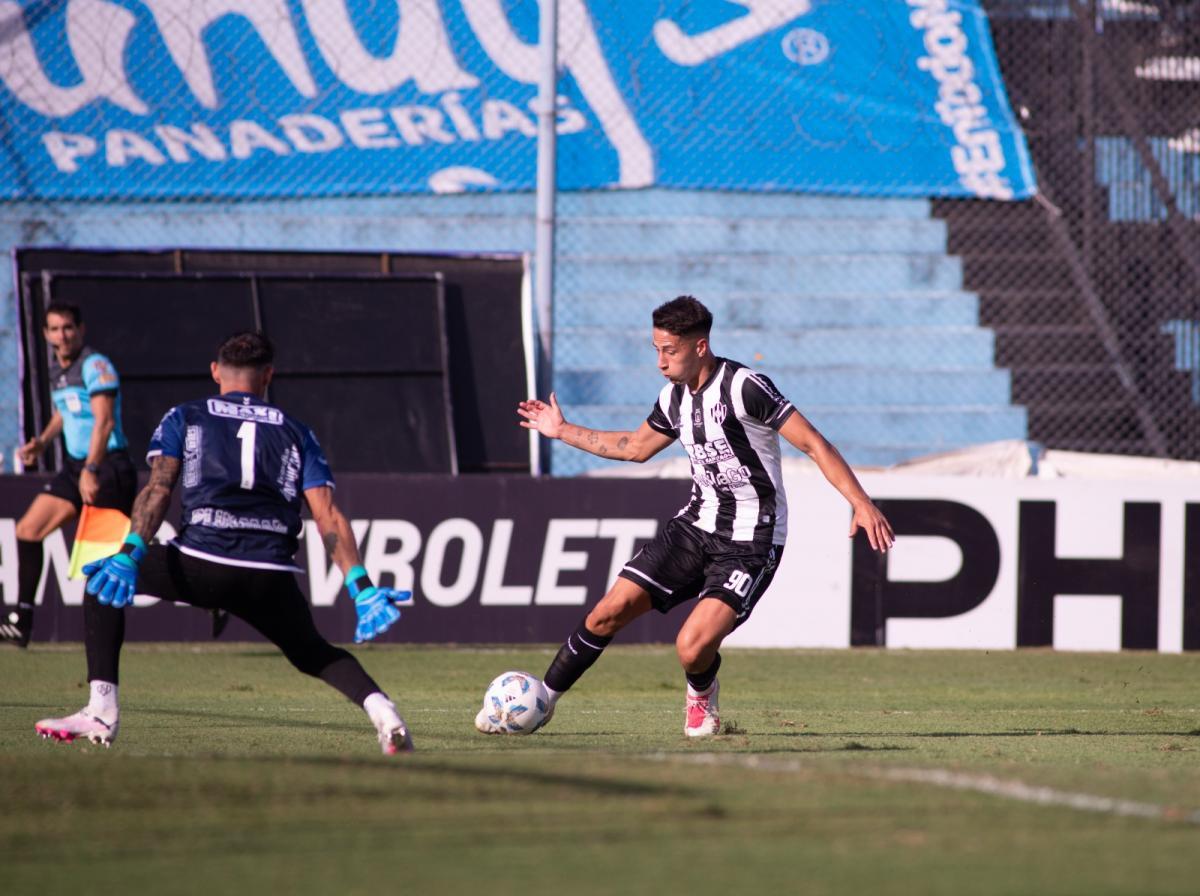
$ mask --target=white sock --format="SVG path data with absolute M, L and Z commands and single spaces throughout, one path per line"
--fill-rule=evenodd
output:
M 549 703 L 549 707 L 553 708 L 563 692 L 559 692 L 549 687 L 543 681 L 543 685 L 547 694 Z
M 696 697 L 702 697 L 710 695 L 713 691 L 716 685 L 716 680 L 715 677 L 713 683 L 707 688 L 701 691 L 694 688 L 689 681 L 687 684 L 687 692 L 689 696 Z
M 363 708 L 377 728 L 384 722 L 391 722 L 399 718 L 398 714 L 394 705 L 387 695 L 378 691 L 369 695 L 363 702 Z
M 89 681 L 90 689 L 90 696 L 87 708 L 92 714 L 108 720 L 114 718 L 119 714 L 118 697 L 118 685 L 109 682 L 98 680 Z

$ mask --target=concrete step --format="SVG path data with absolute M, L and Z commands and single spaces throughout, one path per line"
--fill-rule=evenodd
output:
M 1031 404 L 1029 408 L 1030 431 L 1038 433 L 1039 440 L 1053 448 L 1066 448 L 1070 445 L 1090 444 L 1094 446 L 1077 450 L 1098 451 L 1116 450 L 1106 447 L 1099 447 L 1098 443 L 1119 439 L 1140 442 L 1142 447 L 1130 453 L 1141 454 L 1151 453 L 1150 442 L 1134 408 L 1123 393 L 1113 394 L 1111 402 L 1080 404 L 1065 401 L 1061 404 Z
M 607 216 L 622 217 L 711 217 L 747 219 L 782 218 L 930 219 L 930 200 L 920 198 L 843 197 L 793 193 L 766 193 L 650 189 L 640 190 L 568 191 L 558 193 L 555 210 L 558 218 Z M 291 200 L 263 200 L 239 208 L 239 216 L 276 218 L 307 213 L 306 205 L 316 215 L 376 216 L 385 219 L 406 215 L 454 217 L 484 215 L 534 219 L 536 212 L 536 193 L 531 192 L 467 193 L 452 195 L 409 195 L 386 197 L 329 198 L 304 203 Z M 85 203 L 62 203 L 57 206 L 66 217 L 86 213 L 95 207 Z M 155 203 L 128 203 L 128 211 L 134 215 L 155 210 Z M 195 206 L 195 213 L 207 213 L 203 206 Z M 175 209 L 189 215 L 189 210 Z
M 900 290 L 960 290 L 963 282 L 961 260 L 936 253 L 885 253 L 869 256 L 838 254 L 802 256 L 766 253 L 729 254 L 677 252 L 668 257 L 650 259 L 618 254 L 562 255 L 557 259 L 556 282 L 559 290 L 587 293 L 610 290 L 615 280 L 628 289 L 654 289 L 674 294 L 691 293 L 703 300 L 705 296 L 725 292 L 785 292 L 793 294 L 849 295 Z
M 721 332 L 728 327 L 749 328 L 758 327 L 783 328 L 861 326 L 924 326 L 949 325 L 970 326 L 978 323 L 979 299 L 974 293 L 959 291 L 894 292 L 854 295 L 765 295 L 760 293 L 707 295 L 702 299 L 715 317 L 714 337 L 719 341 Z M 615 324 L 623 326 L 644 322 L 649 333 L 653 309 L 674 295 L 643 291 L 638 292 L 564 293 L 558 296 L 555 312 L 556 326 L 599 326 Z
M 1056 290 L 1069 291 L 1075 289 L 1070 269 L 1062 260 L 1050 244 L 1040 253 L 1035 255 L 989 254 L 974 253 L 964 257 L 964 279 L 975 288 L 986 288 Z
M 776 253 L 800 256 L 823 254 L 944 253 L 946 248 L 946 227 L 944 222 L 919 218 L 892 219 L 816 218 L 736 219 L 717 217 L 670 218 L 657 216 L 624 219 L 609 217 L 571 217 L 561 219 L 557 245 L 563 254 L 613 252 L 639 256 L 668 256 L 677 252 Z M 403 231 L 430 219 L 406 219 L 396 223 Z M 471 219 L 462 219 L 464 232 L 475 226 Z M 495 219 L 474 219 L 494 228 Z
M 930 439 L 906 443 L 898 442 L 886 435 L 876 440 L 860 442 L 842 440 L 835 442 L 840 452 L 853 467 L 883 467 L 929 455 L 968 447 L 978 443 L 973 441 L 954 443 L 946 440 Z M 553 442 L 551 464 L 555 476 L 578 475 L 591 470 L 602 469 L 619 470 L 624 467 L 633 472 L 635 465 L 617 461 L 604 460 L 559 442 Z M 655 460 L 684 457 L 683 450 L 676 445 L 665 449 Z M 681 479 L 680 507 L 686 502 L 691 482 Z M 797 457 L 801 454 L 784 441 L 781 453 L 784 457 Z M 1143 445 L 1141 450 L 1124 453 L 1146 453 Z
M 915 370 L 896 370 L 883 377 L 873 368 L 833 368 L 759 367 L 770 379 L 805 414 L 809 404 L 856 406 L 905 405 L 917 400 L 928 406 L 1007 405 L 1011 397 L 1009 372 L 1003 370 L 977 369 L 933 371 Z M 568 411 L 578 405 L 624 405 L 643 408 L 642 413 L 647 414 L 665 380 L 655 372 L 637 376 L 605 370 L 568 370 L 560 368 L 554 374 L 554 387 L 558 399 Z
M 813 328 L 801 330 L 724 329 L 714 344 L 715 353 L 758 367 L 781 365 L 803 365 L 807 367 L 865 367 L 878 370 L 993 369 L 993 335 L 989 330 L 973 327 L 949 326 L 926 328 Z M 653 367 L 655 360 L 648 330 L 567 327 L 556 330 L 554 347 L 555 365 L 560 370 L 574 368 L 600 369 Z
M 944 222 L 917 218 L 889 219 L 772 219 L 730 220 L 722 218 L 606 217 L 560 217 L 556 244 L 560 253 L 614 252 L 638 257 L 671 255 L 676 252 L 772 252 L 800 255 L 836 253 L 944 253 L 947 233 Z M 383 236 L 395 250 L 432 251 L 531 251 L 535 243 L 535 221 L 532 216 L 516 217 L 489 214 L 442 214 L 393 214 L 385 217 L 325 215 L 322 219 L 325 226 L 357 236 L 365 245 L 378 246 Z M 302 230 L 309 222 L 303 218 L 283 218 L 280 226 L 292 231 Z
M 1043 365 L 1015 368 L 1011 371 L 1014 395 L 1036 396 L 1040 404 L 1050 400 L 1087 405 L 1105 399 L 1112 399 L 1129 394 L 1121 382 L 1121 378 L 1115 366 L 1109 363 L 1098 363 L 1081 365 Z
M 1004 325 L 996 328 L 998 362 L 1008 367 L 1037 366 L 1051 360 L 1057 364 L 1092 364 L 1110 362 L 1110 357 L 1105 348 L 1099 333 L 1089 325 L 1069 326 L 1036 326 Z
M 583 216 L 658 217 L 790 218 L 929 219 L 930 201 L 919 198 L 840 197 L 793 193 L 763 193 L 648 189 L 644 190 L 564 191 L 557 195 L 556 212 L 557 217 Z M 389 216 L 409 214 L 458 216 L 475 214 L 535 217 L 537 196 L 532 192 L 488 194 L 420 195 L 342 200 L 361 214 Z M 295 213 L 295 203 L 277 201 L 254 203 L 257 209 L 268 215 Z M 337 201 L 322 201 L 322 209 L 337 214 Z
M 830 441 L 839 446 L 843 442 L 861 444 L 886 443 L 962 445 L 1025 437 L 1027 415 L 1024 408 L 1005 405 L 995 406 L 939 406 L 907 405 L 848 407 L 837 405 L 812 405 L 804 408 L 804 414 Z M 650 411 L 650 404 L 642 405 L 579 405 L 572 410 L 571 422 L 593 429 L 623 431 L 635 431 Z
M 990 326 L 1005 324 L 1014 324 L 1027 326 L 1040 325 L 1094 325 L 1081 298 L 1073 290 L 1003 289 L 987 288 L 979 292 L 980 302 L 980 323 Z

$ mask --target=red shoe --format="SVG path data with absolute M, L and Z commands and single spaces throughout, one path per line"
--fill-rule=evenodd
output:
M 689 685 L 686 700 L 685 734 L 689 737 L 706 737 L 719 733 L 720 726 L 718 700 L 719 682 L 715 679 L 707 692 L 700 694 L 694 692 Z

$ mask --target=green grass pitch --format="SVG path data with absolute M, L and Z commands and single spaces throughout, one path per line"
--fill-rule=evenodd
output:
M 479 649 L 388 646 L 355 649 L 365 666 L 392 693 L 414 732 L 417 754 L 381 757 L 365 715 L 318 682 L 295 673 L 271 648 L 254 645 L 128 645 L 123 656 L 121 737 L 112 749 L 43 742 L 32 733 L 37 718 L 77 710 L 87 699 L 81 646 L 35 646 L 27 652 L 0 649 L 0 893 L 229 894 L 486 893 L 1127 894 L 1200 893 L 1200 656 L 1122 653 L 727 650 L 721 675 L 724 735 L 691 743 L 682 734 L 682 678 L 670 647 L 613 647 L 562 702 L 550 727 L 527 739 L 476 735 L 471 723 L 487 681 L 516 667 L 541 674 L 553 653 L 548 647 Z

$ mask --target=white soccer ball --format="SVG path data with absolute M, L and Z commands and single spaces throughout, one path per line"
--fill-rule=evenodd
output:
M 509 671 L 500 675 L 489 684 L 484 696 L 484 707 L 491 722 L 510 734 L 523 735 L 532 733 L 546 716 L 549 706 L 548 695 L 541 681 L 529 673 L 518 671 Z

